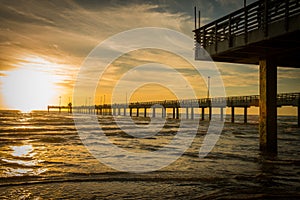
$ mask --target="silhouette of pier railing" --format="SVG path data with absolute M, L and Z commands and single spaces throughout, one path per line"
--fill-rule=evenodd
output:
M 258 64 L 259 56 L 267 54 L 278 54 L 284 51 L 287 52 L 287 48 L 296 51 L 295 49 L 299 49 L 298 44 L 291 43 L 298 40 L 293 38 L 299 36 L 299 28 L 300 0 L 260 0 L 219 19 L 194 30 L 196 43 L 196 50 L 195 54 L 196 60 L 201 60 L 205 57 L 199 52 L 201 52 L 199 47 L 203 47 L 210 55 L 214 61 L 229 62 L 234 62 L 252 64 Z M 246 48 L 239 52 L 228 52 L 224 52 L 236 47 L 245 46 L 251 44 L 253 45 Z M 290 63 L 284 62 L 282 66 L 299 66 L 299 63 L 292 59 Z M 262 44 L 261 42 L 266 40 L 270 40 Z M 286 35 L 292 33 L 290 38 Z M 265 51 L 267 50 L 272 50 L 271 52 Z M 296 30 L 298 33 L 294 34 Z
M 74 107 L 66 106 L 48 106 L 48 112 L 52 109 L 66 109 L 72 112 L 72 108 L 75 113 L 97 114 L 100 115 L 127 115 L 127 110 L 129 110 L 129 116 L 133 116 L 133 109 L 136 110 L 136 117 L 147 117 L 147 109 L 152 109 L 152 117 L 158 117 L 155 110 L 161 108 L 161 117 L 168 117 L 166 109 L 173 109 L 172 118 L 179 119 L 180 113 L 180 109 L 186 109 L 186 118 L 194 119 L 195 115 L 194 109 L 198 108 L 202 109 L 201 115 L 201 119 L 204 120 L 205 112 L 204 108 L 209 108 L 209 119 L 211 119 L 212 112 L 212 108 L 221 108 L 220 112 L 221 120 L 224 120 L 224 116 L 223 109 L 226 107 L 231 107 L 231 121 L 234 122 L 234 108 L 244 108 L 244 122 L 247 123 L 247 109 L 252 106 L 259 107 L 259 95 L 253 95 L 249 96 L 239 96 L 223 97 L 209 98 L 195 99 L 173 100 L 156 101 L 146 102 L 133 102 L 128 104 L 124 103 L 118 104 L 110 104 L 87 106 L 72 106 Z M 300 93 L 283 93 L 277 95 L 277 107 L 288 106 L 294 106 L 298 107 L 298 124 L 300 124 L 299 120 L 300 104 Z M 140 109 L 144 109 L 143 111 L 143 115 L 140 115 Z

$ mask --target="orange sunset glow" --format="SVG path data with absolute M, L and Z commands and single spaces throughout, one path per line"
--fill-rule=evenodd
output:
M 132 199 L 146 200 L 193 199 L 206 200 L 253 199 L 300 200 L 300 0 L 0 0 L 0 200 L 86 199 L 93 200 L 113 200 Z
M 103 41 L 116 34 L 131 29 L 143 27 L 163 27 L 178 31 L 192 38 L 193 21 L 192 2 L 190 6 L 178 4 L 166 4 L 165 10 L 158 10 L 155 3 L 128 4 L 120 5 L 93 2 L 85 3 L 73 1 L 65 1 L 55 4 L 48 2 L 39 2 L 24 4 L 13 1 L 2 4 L 3 8 L 0 33 L 2 39 L 0 45 L 1 52 L 0 59 L 0 109 L 15 109 L 24 111 L 43 110 L 49 105 L 68 104 L 72 99 L 74 85 L 81 65 L 92 50 Z M 190 82 L 199 98 L 206 97 L 207 87 L 203 78 L 196 76 L 188 70 L 192 69 L 179 57 L 166 52 L 155 53 L 150 51 L 140 50 L 122 56 L 113 62 L 107 70 L 96 91 L 94 102 L 99 102 L 101 97 L 107 96 L 105 101 L 109 103 L 114 85 L 126 70 L 141 64 L 159 62 L 170 66 L 181 72 Z M 258 94 L 258 65 L 242 65 L 223 63 L 216 63 L 223 80 L 227 96 L 248 95 Z M 298 89 L 300 73 L 298 69 L 278 69 L 278 93 L 287 92 L 294 92 Z M 240 3 L 231 1 L 219 8 L 211 3 L 202 4 L 211 9 L 203 10 L 201 23 L 204 24 L 219 16 L 240 7 Z M 147 93 L 138 98 L 132 97 L 133 101 L 145 101 L 150 98 L 141 98 L 146 97 L 158 96 L 160 100 L 170 99 L 169 95 L 165 96 L 163 90 L 148 89 Z M 91 97 L 82 95 L 82 102 Z M 123 93 L 123 100 L 126 92 Z M 43 11 L 47 8 L 47 12 Z

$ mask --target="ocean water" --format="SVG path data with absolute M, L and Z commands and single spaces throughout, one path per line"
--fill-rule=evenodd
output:
M 248 116 L 249 124 L 243 124 L 243 116 L 236 116 L 237 123 L 229 123 L 230 116 L 226 117 L 226 122 L 220 138 L 211 152 L 205 158 L 199 159 L 198 154 L 209 124 L 209 121 L 200 121 L 197 134 L 192 144 L 180 158 L 171 164 L 157 171 L 144 173 L 131 173 L 118 171 L 102 163 L 93 156 L 83 144 L 74 125 L 73 116 L 67 113 L 45 112 L 39 112 L 25 113 L 9 111 L 0 111 L 0 199 L 300 199 L 300 130 L 297 126 L 297 118 L 293 116 L 278 116 L 278 156 L 273 158 L 260 155 L 259 148 L 257 116 Z M 180 120 L 167 119 L 164 126 L 159 133 L 149 138 L 138 138 L 130 137 L 118 128 L 111 116 L 98 116 L 98 120 L 110 141 L 120 147 L 133 152 L 141 152 L 153 151 L 173 138 L 179 125 Z M 135 117 L 134 121 L 138 124 L 149 124 L 149 119 Z

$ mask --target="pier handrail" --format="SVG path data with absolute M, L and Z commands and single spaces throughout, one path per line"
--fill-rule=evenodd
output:
M 268 33 L 268 25 L 276 21 L 285 20 L 285 25 L 288 30 L 288 22 L 289 18 L 300 13 L 300 4 L 299 0 L 260 0 L 229 14 L 221 18 L 203 26 L 193 31 L 195 34 L 196 41 L 204 48 L 213 45 L 217 46 L 218 43 L 228 39 L 229 45 L 231 47 L 233 38 L 240 35 L 245 35 L 245 39 L 247 39 L 247 33 L 254 30 L 261 29 L 265 32 L 266 37 Z
M 70 106 L 58 106 L 48 105 L 48 112 L 50 108 L 51 109 L 67 109 L 73 111 L 70 109 L 98 109 L 105 108 L 109 109 L 114 108 L 123 108 L 127 107 L 132 108 L 148 108 L 152 107 L 156 104 L 163 106 L 161 107 L 169 108 L 192 107 L 209 107 L 213 106 L 220 107 L 232 106 L 237 107 L 242 107 L 259 106 L 259 95 L 248 95 L 246 96 L 241 96 L 219 97 L 207 98 L 191 99 L 171 100 L 151 101 L 143 102 L 121 103 L 108 104 L 98 105 L 92 105 Z M 300 104 L 300 93 L 279 93 L 277 96 L 277 106 L 286 106 L 284 105 L 299 106 Z
M 173 105 L 176 107 L 184 106 L 203 105 L 201 104 L 214 105 L 210 103 L 216 103 L 218 106 L 217 102 L 224 102 L 224 106 L 226 106 L 225 104 L 242 103 L 247 103 L 247 105 L 258 105 L 259 101 L 259 95 L 248 95 L 246 96 L 240 96 L 220 97 L 206 98 L 192 99 L 170 100 L 153 101 L 141 102 L 134 102 L 125 104 L 125 103 L 106 104 L 104 105 L 94 105 L 97 107 L 105 107 L 109 108 L 116 107 L 122 107 L 127 106 L 136 108 L 139 107 L 143 107 L 148 106 L 150 107 L 156 104 L 163 105 L 161 106 L 168 107 L 169 105 Z M 295 101 L 295 105 L 300 98 L 300 93 L 279 93 L 277 96 L 277 102 L 281 103 L 284 102 L 291 102 Z M 75 106 L 78 107 L 94 107 L 92 106 Z

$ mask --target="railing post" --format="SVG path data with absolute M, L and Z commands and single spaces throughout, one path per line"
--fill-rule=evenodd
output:
M 201 13 L 199 9 L 198 14 L 198 26 L 200 29 L 201 25 Z
M 194 10 L 194 21 L 195 31 L 197 28 L 197 10 L 195 5 Z
M 289 27 L 289 0 L 285 0 L 285 30 L 288 31 Z
M 206 31 L 207 30 L 203 29 L 203 45 L 202 43 L 203 48 L 206 48 Z
M 231 36 L 232 32 L 231 28 L 232 24 L 232 19 L 231 21 L 232 18 L 230 14 L 229 16 L 229 22 L 227 23 L 229 23 L 228 38 L 229 43 L 229 47 L 232 47 L 233 46 L 232 35 Z
M 264 0 L 264 36 L 267 37 L 268 35 L 268 20 L 269 22 L 268 17 L 269 19 L 268 12 L 268 8 L 269 10 L 268 5 L 268 1 L 270 0 Z
M 258 26 L 257 24 L 259 30 L 262 26 L 262 3 L 259 3 L 257 10 L 257 22 Z
M 218 37 L 217 33 L 218 35 L 218 31 L 217 27 L 218 23 L 216 21 L 215 26 L 215 31 L 214 35 L 215 45 L 215 50 L 217 53 L 218 47 L 218 45 L 217 47 L 218 43 Z
M 245 35 L 245 44 L 249 43 L 248 42 L 248 11 L 245 5 L 244 12 L 245 12 L 244 19 L 245 17 L 244 21 L 245 25 L 244 23 L 244 27 L 245 31 L 244 29 Z

